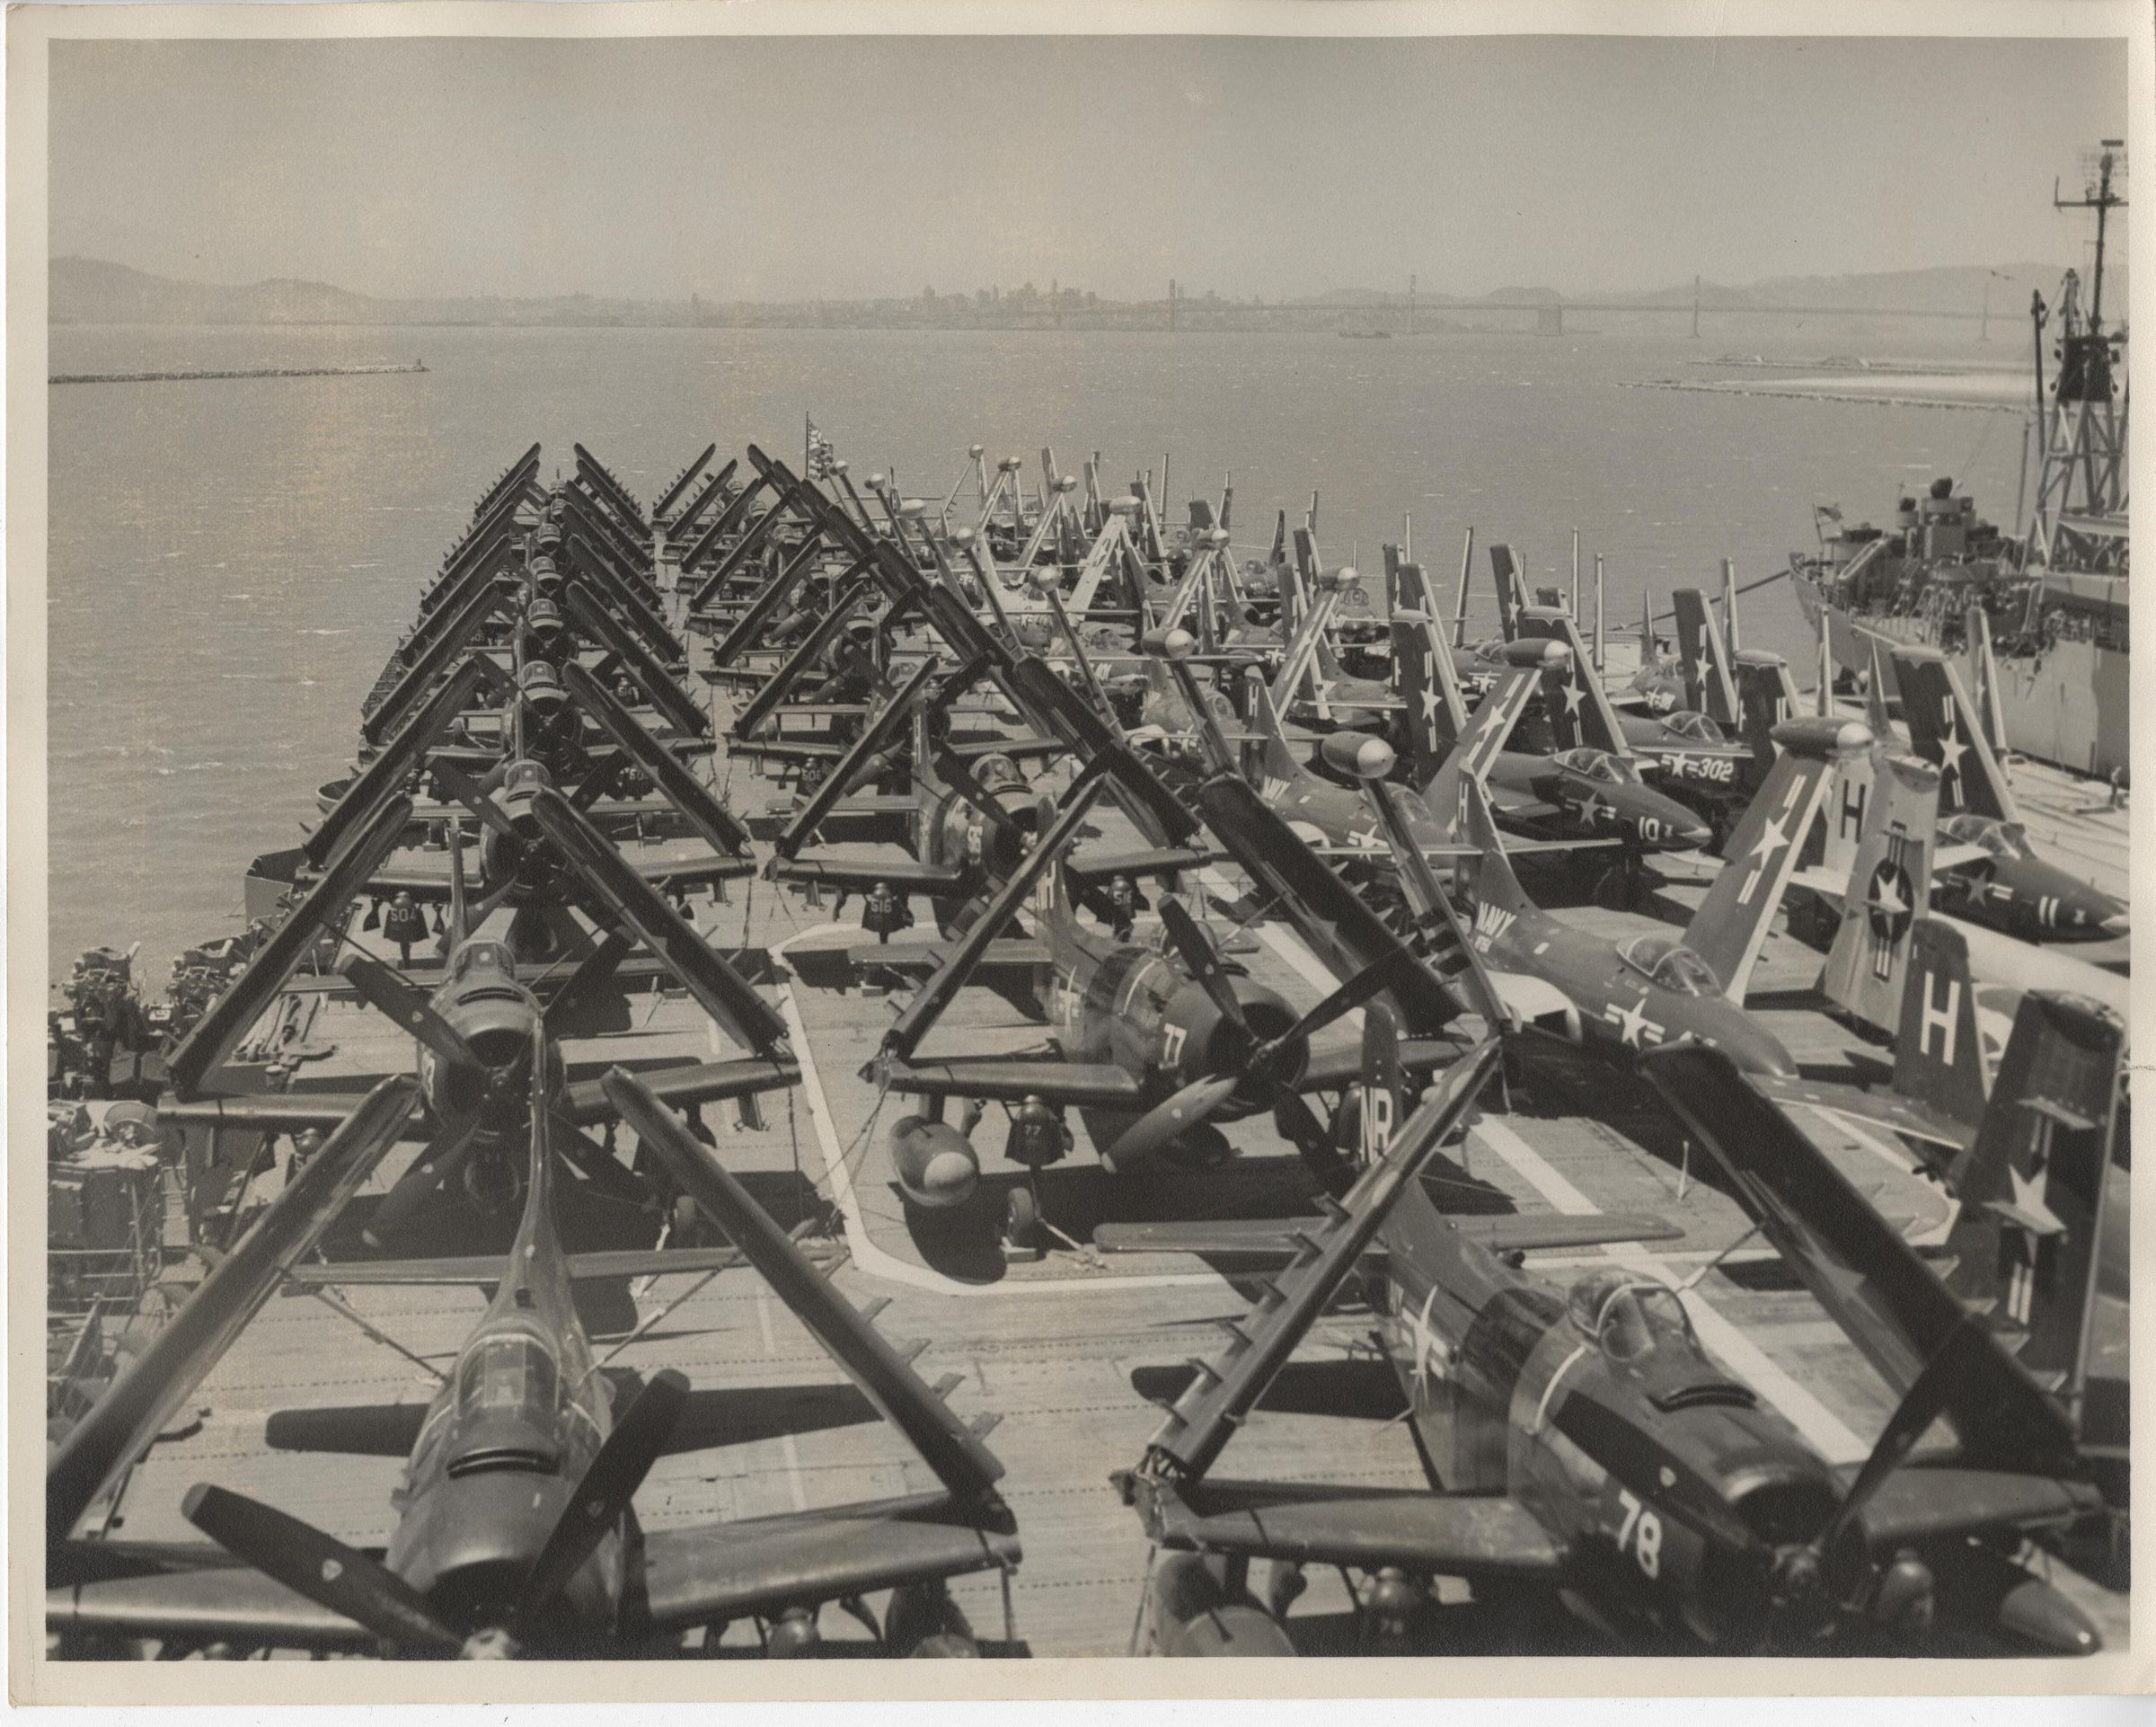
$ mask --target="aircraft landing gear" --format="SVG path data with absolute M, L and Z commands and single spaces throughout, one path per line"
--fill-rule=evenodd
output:
M 882 1638 L 887 1654 L 901 1657 L 975 1659 L 981 1653 L 972 1627 L 941 1581 L 927 1581 L 899 1585 L 894 1591 L 886 1612 Z
M 1619 864 L 1605 872 L 1596 881 L 1593 893 L 1594 903 L 1604 909 L 1635 910 L 1645 898 L 1648 885 L 1642 854 L 1636 847 L 1627 846 Z
M 1041 1206 L 1038 1191 L 1038 1171 L 1029 1169 L 1025 1185 L 1012 1187 L 1006 1197 L 1002 1236 L 999 1244 L 1006 1263 L 1038 1263 L 1044 1253 L 1040 1239 Z

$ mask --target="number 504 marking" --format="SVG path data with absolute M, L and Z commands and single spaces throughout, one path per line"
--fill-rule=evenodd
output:
M 1624 1514 L 1615 1536 L 1615 1544 L 1621 1554 L 1629 1549 L 1643 1574 L 1651 1581 L 1658 1576 L 1663 1529 L 1658 1515 L 1627 1490 L 1619 1489 L 1618 1502 Z

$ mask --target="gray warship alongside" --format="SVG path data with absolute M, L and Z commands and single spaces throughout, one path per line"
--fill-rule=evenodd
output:
M 2032 296 L 2037 467 L 2034 512 L 2025 531 L 2001 532 L 1942 477 L 1923 498 L 1903 497 L 1886 525 L 1846 524 L 1837 508 L 1818 510 L 1819 549 L 1792 556 L 1790 574 L 1801 610 L 1830 653 L 1837 684 L 1849 690 L 1878 679 L 1893 697 L 1892 647 L 1917 642 L 1957 657 L 1965 687 L 1977 693 L 1995 744 L 2072 771 L 2123 782 L 2129 762 L 2130 709 L 2126 326 L 2104 321 L 2105 263 L 2109 213 L 2125 206 L 2124 147 L 2108 140 L 2090 157 L 2083 196 L 2057 203 L 2096 212 L 2095 255 L 2087 285 L 2068 270 L 2054 307 Z M 2046 377 L 2046 326 L 2056 319 L 2052 375 Z

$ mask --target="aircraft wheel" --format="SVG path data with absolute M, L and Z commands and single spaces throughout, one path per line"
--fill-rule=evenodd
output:
M 1039 1221 L 1038 1203 L 1029 1186 L 1019 1185 L 1012 1188 L 1007 1194 L 1004 1211 L 1004 1235 L 1013 1244 L 1023 1248 L 1034 1245 Z

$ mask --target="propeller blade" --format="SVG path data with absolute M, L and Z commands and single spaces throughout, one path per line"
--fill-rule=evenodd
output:
M 433 1006 L 426 996 L 384 962 L 362 954 L 349 954 L 338 968 L 364 998 L 385 1016 L 413 1035 L 441 1059 L 463 1067 L 482 1071 L 485 1066 L 471 1045 Z
M 1300 1094 L 1285 1086 L 1274 1086 L 1274 1115 L 1277 1129 L 1296 1147 L 1315 1176 L 1335 1198 L 1342 1197 L 1352 1185 L 1358 1171 L 1333 1145 L 1328 1132 Z
M 605 1440 L 561 1512 L 524 1585 L 512 1622 L 522 1627 L 543 1615 L 609 1531 L 613 1531 L 671 1435 L 685 1405 L 689 1381 L 678 1371 L 666 1368 L 649 1380 Z
M 428 770 L 435 784 L 468 810 L 484 825 L 504 838 L 519 839 L 508 815 L 484 792 L 480 785 L 446 760 L 436 760 Z M 451 823 L 451 830 L 455 832 L 456 824 Z
M 557 1114 L 552 1118 L 553 1146 L 566 1160 L 585 1174 L 593 1185 L 609 1197 L 640 1205 L 650 1198 L 649 1190 L 642 1179 L 605 1152 L 605 1148 L 578 1130 L 569 1118 Z
M 937 745 L 933 751 L 935 771 L 991 824 L 999 828 L 1007 829 L 1015 825 L 993 796 L 988 793 L 967 762 L 946 747 Z
M 296 1592 L 349 1618 L 398 1648 L 455 1653 L 464 1640 L 436 1615 L 427 1599 L 384 1566 L 309 1525 L 266 1504 L 212 1485 L 198 1484 L 188 1492 L 181 1506 L 188 1519 L 227 1551 Z
M 657 741 L 602 683 L 580 664 L 571 660 L 562 667 L 563 686 L 615 744 L 677 808 L 710 845 L 723 855 L 746 855 L 751 838 L 746 828 L 681 762 L 673 751 Z
M 196 1024 L 172 1056 L 168 1067 L 173 1089 L 182 1099 L 197 1094 L 205 1076 L 231 1053 L 277 994 L 305 952 L 340 914 L 396 844 L 414 814 L 411 799 L 400 795 L 390 802 L 341 854 L 321 880 L 258 952 L 242 974 Z
M 1404 948 L 1383 956 L 1354 975 L 1312 1008 L 1304 1014 L 1291 1028 L 1262 1047 L 1262 1055 L 1305 1041 L 1352 1010 L 1364 1005 L 1386 988 L 1396 970 L 1416 962 L 1411 952 Z
M 559 1026 L 570 1021 L 609 980 L 635 942 L 634 934 L 618 925 L 608 930 L 547 1005 L 543 1015 L 550 1032 L 559 1035 Z
M 1091 767 L 1071 789 L 1067 804 L 981 913 L 941 965 L 922 985 L 887 1032 L 881 1045 L 882 1054 L 909 1057 L 1029 893 L 1039 877 L 1069 843 L 1104 784 Z
M 592 638 L 627 663 L 652 706 L 685 737 L 701 737 L 710 732 L 710 716 L 684 693 L 658 657 L 613 617 L 580 581 L 571 581 L 564 591 L 564 607 L 571 619 Z
M 395 1076 L 379 1084 L 331 1135 L 296 1176 L 61 1444 L 48 1468 L 45 1516 L 49 1540 L 62 1541 L 83 1514 L 155 1438 L 282 1280 L 285 1270 L 307 1254 L 395 1140 L 419 1101 L 417 1085 L 408 1076 Z
M 361 1236 L 369 1248 L 381 1249 L 386 1237 L 393 1237 L 433 1195 L 444 1181 L 458 1175 L 476 1147 L 478 1120 L 474 1114 L 447 1128 L 405 1171 L 370 1217 Z
M 1206 1076 L 1186 1085 L 1143 1116 L 1102 1153 L 1103 1160 L 1118 1174 L 1150 1157 L 1211 1118 L 1225 1104 L 1241 1082 L 1241 1075 Z
M 472 925 L 467 904 L 461 824 L 451 822 L 446 836 L 451 865 L 449 917 L 443 934 L 442 951 L 445 956 L 464 939 Z
M 670 969 L 709 1014 L 742 1046 L 767 1058 L 788 1037 L 784 1020 L 620 855 L 567 800 L 552 788 L 542 788 L 533 798 L 532 811 L 545 833 L 589 888 Z
M 895 739 L 908 721 L 928 682 L 940 669 L 940 659 L 932 652 L 923 660 L 899 691 L 868 722 L 778 839 L 776 848 L 782 856 L 791 857 L 849 790 L 866 762 Z
M 1163 897 L 1161 909 L 1162 922 L 1191 975 L 1225 1020 L 1248 1034 L 1250 1029 L 1233 989 L 1208 935 L 1183 905 L 1172 897 Z
M 1869 1500 L 1906 1457 L 1925 1431 L 1944 1411 L 1957 1377 L 1966 1371 L 1970 1343 L 1976 1341 L 1977 1321 L 1965 1317 L 1919 1375 L 1894 1413 L 1844 1499 L 1812 1546 L 1821 1557 L 1832 1556 L 1845 1531 L 1858 1520 Z
M 614 792 L 630 762 L 628 756 L 618 748 L 600 756 L 589 774 L 570 793 L 570 800 L 580 810 L 588 811 L 593 805 Z
M 976 1503 L 1003 1474 L 1003 1466 L 953 1411 L 937 1397 L 863 1315 L 818 1271 L 716 1156 L 637 1079 L 617 1066 L 603 1076 L 602 1086 L 623 1120 L 747 1258 L 854 1383 L 905 1435 L 947 1490 L 961 1502 Z
M 466 659 L 418 713 L 349 784 L 345 793 L 303 846 L 311 865 L 318 869 L 329 863 L 350 832 L 373 814 L 404 782 L 432 745 L 480 690 L 491 667 L 482 656 Z

